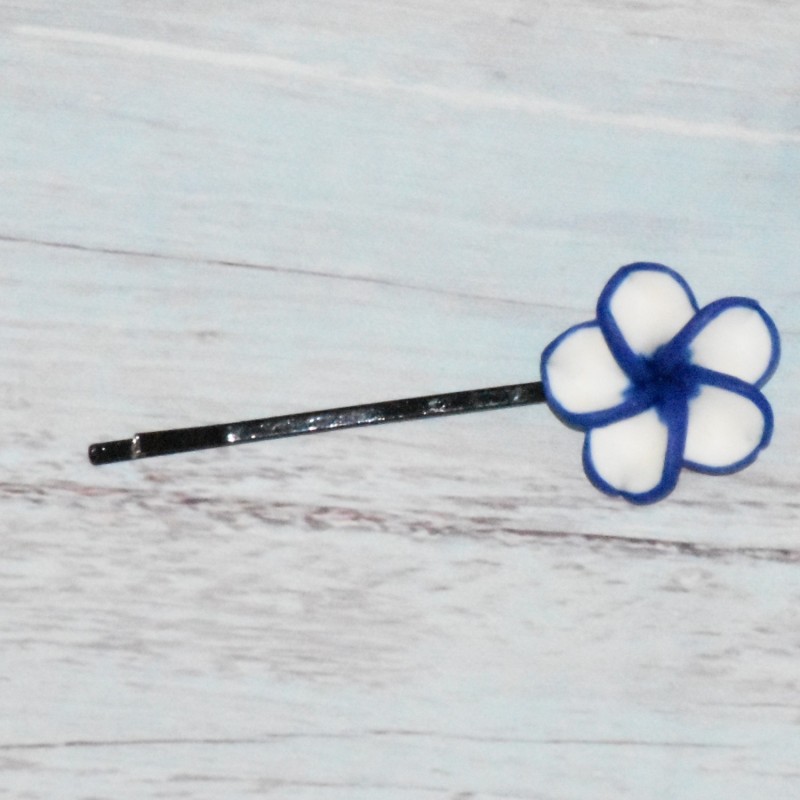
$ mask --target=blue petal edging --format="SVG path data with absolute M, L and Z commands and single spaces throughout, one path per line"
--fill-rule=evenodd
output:
M 617 362 L 631 379 L 636 383 L 646 380 L 648 373 L 645 356 L 634 352 L 625 339 L 610 309 L 611 299 L 618 288 L 632 273 L 642 271 L 660 272 L 673 278 L 685 291 L 692 307 L 696 313 L 699 308 L 695 297 L 689 285 L 683 277 L 674 270 L 661 264 L 646 262 L 637 262 L 620 268 L 608 282 L 599 296 L 597 307 L 597 318 L 609 346 Z
M 586 475 L 596 488 L 611 496 L 620 496 L 633 503 L 643 505 L 653 503 L 662 499 L 672 492 L 677 484 L 681 469 L 684 464 L 683 456 L 688 420 L 688 410 L 684 398 L 677 398 L 667 403 L 673 407 L 658 413 L 668 429 L 668 438 L 661 481 L 652 489 L 643 493 L 631 493 L 617 488 L 605 481 L 599 474 L 592 460 L 590 439 L 592 430 L 586 434 L 583 450 L 583 464 Z
M 607 425 L 627 418 L 647 409 L 651 402 L 631 384 L 624 401 L 613 407 L 592 412 L 572 413 L 561 404 L 551 388 L 548 369 L 548 363 L 554 351 L 568 338 L 579 331 L 588 328 L 600 328 L 599 322 L 593 320 L 575 325 L 560 335 L 546 347 L 542 354 L 540 364 L 540 372 L 548 404 L 553 412 L 567 425 L 580 430 Z
M 770 403 L 759 389 L 751 384 L 729 375 L 700 367 L 693 367 L 699 383 L 726 390 L 740 395 L 754 403 L 762 414 L 764 419 L 764 428 L 761 439 L 754 449 L 745 457 L 739 461 L 722 467 L 715 467 L 684 459 L 684 466 L 700 473 L 714 475 L 725 475 L 733 473 L 745 468 L 755 461 L 760 451 L 768 445 L 771 439 L 774 427 L 774 417 Z
M 764 322 L 770 335 L 772 350 L 769 362 L 762 376 L 752 384 L 758 388 L 766 384 L 777 368 L 779 363 L 781 350 L 778 329 L 771 317 L 767 314 L 756 300 L 744 297 L 727 297 L 715 301 L 702 308 L 663 349 L 666 357 L 680 358 L 684 353 L 688 353 L 692 342 L 709 323 L 726 311 L 736 307 L 748 308 L 758 313 Z

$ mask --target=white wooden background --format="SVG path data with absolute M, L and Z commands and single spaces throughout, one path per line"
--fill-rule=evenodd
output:
M 0 5 L 0 798 L 55 798 L 459 798 L 719 800 L 800 797 L 800 413 L 797 400 L 800 281 L 800 4 L 762 0 L 651 3 L 614 0 L 237 0 L 231 3 L 19 0 Z M 88 443 L 139 431 L 537 379 L 541 348 L 565 328 L 591 316 L 596 295 L 617 266 L 636 260 L 661 260 L 685 273 L 702 303 L 730 294 L 756 296 L 777 320 L 785 343 L 782 366 L 767 390 L 778 419 L 774 443 L 751 468 L 731 478 L 685 475 L 673 497 L 641 509 L 605 497 L 588 485 L 580 466 L 581 439 L 541 406 L 297 439 L 96 469 L 85 460 Z

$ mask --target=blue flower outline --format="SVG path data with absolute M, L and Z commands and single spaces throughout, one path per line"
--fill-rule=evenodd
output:
M 780 338 L 774 322 L 754 299 L 728 296 L 700 308 L 688 283 L 674 270 L 661 264 L 638 262 L 623 267 L 608 281 L 598 299 L 596 319 L 573 326 L 552 341 L 544 350 L 541 357 L 541 373 L 548 405 L 565 424 L 586 433 L 583 449 L 583 466 L 588 479 L 601 491 L 638 504 L 648 504 L 664 498 L 674 489 L 683 468 L 714 475 L 730 474 L 747 467 L 770 442 L 774 426 L 772 408 L 760 390 L 776 370 L 780 357 Z M 760 411 L 763 419 L 763 430 L 757 444 L 742 458 L 724 465 L 708 464 L 685 457 L 690 402 L 704 387 L 713 387 L 744 397 Z M 592 458 L 592 433 L 596 430 L 631 418 L 655 409 L 659 419 L 668 431 L 660 482 L 647 491 L 635 492 L 613 485 L 600 474 Z M 649 354 L 637 352 L 627 340 L 610 306 L 615 293 L 632 274 L 643 271 L 661 273 L 670 277 L 683 291 L 693 314 L 690 319 L 670 338 Z M 628 379 L 629 385 L 617 404 L 592 410 L 575 411 L 562 402 L 551 384 L 549 366 L 552 356 L 567 339 L 580 331 L 590 331 L 598 330 L 614 361 Z M 756 380 L 750 381 L 693 362 L 692 344 L 704 329 L 722 314 L 734 308 L 748 309 L 759 315 L 769 335 L 770 349 L 768 362 Z

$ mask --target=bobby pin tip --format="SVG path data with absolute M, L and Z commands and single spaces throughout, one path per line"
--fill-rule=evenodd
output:
M 124 439 L 112 441 L 92 444 L 88 450 L 88 456 L 91 463 L 96 466 L 130 460 L 134 459 L 133 450 L 133 443 L 131 439 Z

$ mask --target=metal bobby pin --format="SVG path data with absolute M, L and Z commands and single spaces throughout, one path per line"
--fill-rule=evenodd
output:
M 132 438 L 91 444 L 88 451 L 89 460 L 96 465 L 216 448 L 251 442 L 372 425 L 526 405 L 545 402 L 545 395 L 542 381 L 522 384 L 456 392 L 263 418 L 253 420 L 134 434 Z

